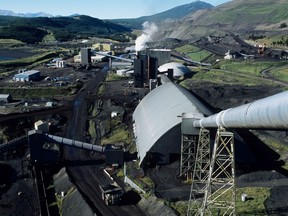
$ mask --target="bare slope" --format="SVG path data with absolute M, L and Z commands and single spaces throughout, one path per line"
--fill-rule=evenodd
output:
M 164 30 L 166 37 L 175 37 L 181 39 L 188 39 L 193 38 L 194 35 L 224 34 L 227 32 L 233 32 L 244 33 L 258 31 L 282 32 L 287 30 L 287 28 L 280 28 L 280 25 L 284 22 L 288 22 L 288 0 L 234 0 L 214 8 L 196 11 L 190 14 L 180 21 L 174 22 L 172 26 L 171 23 L 165 25 L 165 30 Z

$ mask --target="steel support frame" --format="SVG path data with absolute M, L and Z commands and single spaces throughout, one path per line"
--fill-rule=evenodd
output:
M 181 151 L 180 170 L 179 177 L 186 177 L 188 181 L 189 180 L 192 178 L 192 174 L 194 166 L 196 154 L 197 146 L 198 135 L 192 135 L 182 134 L 181 147 Z
M 209 175 L 210 161 L 210 131 L 206 129 L 202 128 L 200 130 L 197 150 L 196 155 L 192 181 L 189 201 L 187 213 L 187 216 L 189 216 L 196 215 L 200 213 L 199 208 L 201 206 L 201 202 L 203 199 Z
M 208 179 L 207 181 L 203 203 L 200 210 L 200 215 L 203 216 L 215 214 L 220 215 L 236 215 L 235 200 L 236 200 L 235 187 L 235 168 L 234 145 L 234 133 L 228 132 L 222 128 L 218 128 L 216 136 L 210 166 Z

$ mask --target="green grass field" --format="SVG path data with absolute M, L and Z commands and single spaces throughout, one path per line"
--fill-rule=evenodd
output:
M 265 200 L 270 196 L 270 189 L 268 188 L 256 187 L 247 187 L 243 188 L 237 188 L 236 191 L 236 213 L 237 215 L 246 216 L 259 215 L 263 216 L 267 215 L 266 210 L 264 204 Z M 167 204 L 171 207 L 181 215 L 186 215 L 188 207 L 188 203 L 186 202 L 181 201 L 177 202 L 171 202 Z M 241 195 L 245 193 L 246 195 L 247 193 L 248 198 L 244 203 L 241 199 Z M 217 209 L 212 209 L 212 216 L 217 215 Z M 199 208 L 201 204 L 202 203 L 199 203 Z
M 13 39 L 0 39 L 0 45 L 3 46 L 7 45 L 8 46 L 19 45 L 23 45 L 24 43 L 20 41 Z
M 248 60 L 240 61 L 234 60 L 230 60 L 226 61 L 222 60 L 220 64 L 220 69 L 234 72 L 238 72 L 244 74 L 261 77 L 262 76 L 261 73 L 263 70 L 275 67 L 280 67 L 287 64 L 287 62 L 283 61 L 264 61 Z
M 58 57 L 60 52 L 49 51 L 44 53 L 36 54 L 36 55 L 24 58 L 16 59 L 14 60 L 0 61 L 0 72 L 6 72 L 12 70 L 13 70 L 16 68 L 22 67 L 26 67 L 27 69 L 31 69 L 38 65 L 48 61 L 49 60 L 55 57 Z
M 270 74 L 274 76 L 276 79 L 288 82 L 288 65 L 285 65 L 285 66 L 277 68 L 274 69 L 270 71 Z
M 200 61 L 204 59 L 210 55 L 211 55 L 211 53 L 205 50 L 199 48 L 195 46 L 189 44 L 182 46 L 175 49 L 178 52 L 185 55 L 192 60 L 196 61 Z
M 254 77 L 246 76 L 242 76 L 241 73 L 237 72 L 231 72 L 233 73 L 223 71 L 221 70 L 213 69 L 208 71 L 206 70 L 200 70 L 190 79 L 185 80 L 180 84 L 187 87 L 189 87 L 185 85 L 188 85 L 191 80 L 195 80 L 208 82 L 220 84 L 235 85 L 255 86 L 264 85 L 275 85 L 272 81 L 259 79 L 260 78 L 256 76 Z

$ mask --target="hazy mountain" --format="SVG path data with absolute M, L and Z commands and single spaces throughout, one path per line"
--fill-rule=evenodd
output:
M 200 1 L 195 1 L 191 3 L 179 6 L 163 12 L 150 16 L 145 16 L 134 19 L 108 20 L 102 20 L 88 16 L 75 14 L 67 17 L 54 17 L 48 14 L 42 13 L 30 13 L 26 14 L 16 13 L 6 10 L 0 10 L 0 36 L 2 38 L 11 38 L 21 40 L 21 41 L 30 43 L 37 42 L 41 42 L 46 35 L 52 35 L 56 40 L 63 41 L 69 40 L 80 37 L 98 36 L 107 37 L 123 41 L 128 39 L 123 35 L 119 35 L 122 33 L 131 32 L 131 28 L 142 28 L 143 22 L 147 21 L 160 22 L 166 20 L 175 20 L 180 19 L 192 13 L 199 11 L 199 10 L 213 8 L 213 5 Z
M 8 16 L 23 17 L 31 17 L 29 18 L 34 17 L 54 17 L 51 15 L 43 12 L 33 13 L 16 13 L 12 11 L 8 10 L 0 10 L 0 16 Z
M 143 22 L 147 21 L 158 22 L 166 20 L 173 20 L 180 19 L 190 14 L 203 9 L 209 9 L 214 7 L 212 5 L 202 1 L 194 1 L 194 2 L 187 4 L 178 6 L 169 10 L 149 16 L 145 16 L 133 19 L 117 19 L 111 20 L 112 22 L 132 28 L 142 28 L 141 26 Z
M 270 31 L 270 34 L 282 32 L 287 30 L 287 28 L 280 28 L 280 24 L 288 22 L 288 0 L 234 0 L 213 8 L 198 11 L 190 14 L 178 21 L 171 22 L 160 26 L 162 26 L 162 33 L 167 37 L 172 37 L 182 39 L 190 39 L 198 35 L 220 34 L 225 34 L 228 32 L 232 32 L 242 34 L 254 32 L 258 33 Z

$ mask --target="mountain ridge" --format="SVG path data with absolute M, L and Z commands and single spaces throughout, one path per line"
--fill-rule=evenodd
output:
M 27 18 L 0 16 L 0 26 L 8 26 L 17 24 L 41 29 L 42 27 L 47 30 L 55 32 L 56 37 L 60 34 L 64 40 L 72 39 L 73 37 L 84 36 L 118 34 L 116 33 L 131 32 L 131 29 L 142 29 L 142 24 L 146 21 L 156 22 L 159 28 L 159 38 L 174 38 L 182 40 L 196 39 L 203 36 L 216 35 L 225 35 L 231 33 L 246 35 L 250 34 L 267 35 L 279 34 L 283 35 L 288 34 L 288 4 L 287 0 L 233 0 L 220 5 L 216 7 L 201 1 L 195 1 L 188 4 L 181 5 L 166 11 L 149 16 L 145 16 L 133 19 L 118 19 L 102 20 L 84 15 L 80 15 L 65 17 L 50 17 Z
M 16 13 L 10 10 L 8 10 L 0 9 L 0 16 L 7 16 L 24 17 L 28 18 L 39 17 L 53 17 L 53 15 L 43 12 L 31 13 Z
M 137 18 L 125 19 L 109 19 L 110 21 L 130 28 L 135 29 L 140 29 L 142 28 L 142 24 L 146 21 L 152 22 L 156 22 L 156 23 L 167 20 L 171 20 L 180 19 L 192 13 L 199 11 L 199 10 L 213 8 L 214 6 L 210 4 L 203 1 L 194 1 L 190 3 L 182 5 L 177 6 L 168 10 L 152 15 L 148 16 L 142 16 Z

